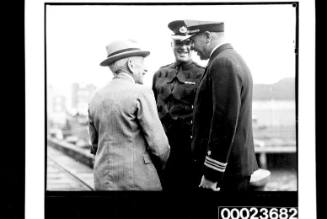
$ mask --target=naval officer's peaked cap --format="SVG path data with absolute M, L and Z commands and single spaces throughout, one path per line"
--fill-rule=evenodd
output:
M 222 22 L 210 21 L 190 20 L 177 20 L 170 22 L 168 25 L 169 29 L 173 31 L 174 35 L 171 37 L 180 38 L 183 40 L 187 39 L 196 34 L 207 31 L 212 32 L 224 32 L 224 23 Z

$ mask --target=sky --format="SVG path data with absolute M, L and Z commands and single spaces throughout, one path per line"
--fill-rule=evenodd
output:
M 70 93 L 71 83 L 92 84 L 99 88 L 103 86 L 113 77 L 108 67 L 103 67 L 99 65 L 107 56 L 105 46 L 117 39 L 134 39 L 144 48 L 151 52 L 150 56 L 146 58 L 146 64 L 149 71 L 145 78 L 145 86 L 151 86 L 153 73 L 162 66 L 174 62 L 174 56 L 170 45 L 172 33 L 167 26 L 170 21 L 180 19 L 194 19 L 212 21 L 225 21 L 225 32 L 227 40 L 243 56 L 251 71 L 254 83 L 262 83 L 267 84 L 274 83 L 285 77 L 295 77 L 295 55 L 294 51 L 296 34 L 295 29 L 295 8 L 288 4 L 282 5 L 173 5 L 168 6 L 158 5 L 154 6 L 128 5 L 46 5 L 46 43 L 47 83 L 53 87 L 58 93 Z M 195 61 L 204 66 L 206 65 L 206 61 L 201 61 L 195 52 L 192 56 Z

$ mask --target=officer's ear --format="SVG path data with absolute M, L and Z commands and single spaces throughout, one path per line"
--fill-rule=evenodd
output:
M 205 31 L 204 34 L 206 42 L 208 43 L 212 40 L 212 36 L 211 32 L 207 31 Z
M 134 73 L 134 65 L 135 67 L 134 60 L 132 58 L 128 58 L 127 63 L 126 62 L 128 70 L 132 73 Z

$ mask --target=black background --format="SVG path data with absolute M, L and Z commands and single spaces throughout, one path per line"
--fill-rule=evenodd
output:
M 0 213 L 0 218 L 7 219 L 20 219 L 24 218 L 25 180 L 25 73 L 25 58 L 24 35 L 24 1 L 20 0 L 9 3 L 9 1 L 1 3 L 1 64 L 1 86 L 2 90 L 1 95 L 1 153 L 1 174 L 0 178 L 2 182 L 1 192 L 1 196 L 2 201 Z
M 316 40 L 315 44 L 316 50 L 316 73 L 315 71 L 316 79 L 316 134 L 316 187 L 317 191 L 316 195 L 317 199 L 317 210 L 318 218 L 321 219 L 327 218 L 325 202 L 326 198 L 324 191 L 326 186 L 326 163 L 322 162 L 326 160 L 326 152 L 323 150 L 326 146 L 326 111 L 327 113 L 326 104 L 326 68 L 323 64 L 326 60 L 326 50 L 325 46 L 326 42 L 326 33 L 325 26 L 326 28 L 325 20 L 323 16 L 326 12 L 326 7 L 324 7 L 322 0 L 315 0 L 316 5 L 315 9 L 316 15 Z
M 47 192 L 46 203 L 46 219 L 63 218 L 141 218 L 145 219 L 160 218 L 199 219 L 206 218 L 211 219 L 218 218 L 218 206 L 258 206 L 281 207 L 297 207 L 297 192 L 271 192 L 239 193 L 235 194 L 218 192 L 219 193 L 206 192 L 208 193 L 179 193 L 169 194 L 162 192 L 70 192 Z

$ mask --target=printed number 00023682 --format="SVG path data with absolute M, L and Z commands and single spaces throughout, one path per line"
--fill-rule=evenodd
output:
M 222 219 L 298 219 L 298 213 L 297 208 L 293 207 L 229 207 L 225 206 L 227 207 L 219 207 L 218 211 L 219 217 L 217 218 Z

